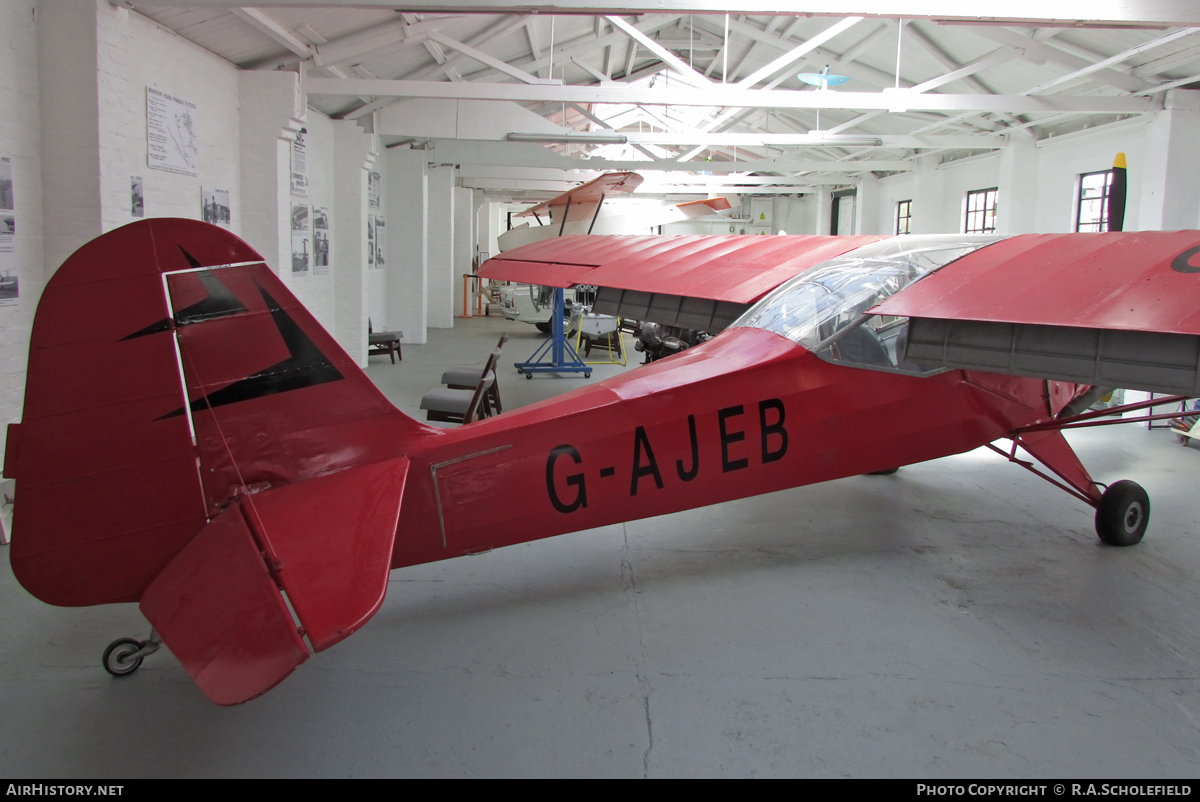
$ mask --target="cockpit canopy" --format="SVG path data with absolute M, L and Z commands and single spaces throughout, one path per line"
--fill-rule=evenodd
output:
M 751 307 L 733 326 L 757 327 L 776 332 L 827 359 L 883 369 L 898 369 L 907 372 L 923 372 L 919 367 L 902 362 L 908 319 L 866 314 L 871 308 L 908 286 L 951 262 L 1005 237 L 990 235 L 901 235 L 869 244 L 821 264 L 784 283 Z

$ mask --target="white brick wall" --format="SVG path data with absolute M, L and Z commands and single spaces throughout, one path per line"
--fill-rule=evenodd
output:
M 365 246 L 365 234 L 367 209 L 368 171 L 375 169 L 378 151 L 378 140 L 374 135 L 366 133 L 353 121 L 333 122 L 335 147 L 334 174 L 334 190 L 337 211 L 331 222 L 333 237 L 331 251 L 331 265 L 334 271 L 336 304 L 334 334 L 345 350 L 364 368 L 367 364 L 366 338 L 367 332 L 368 280 Z
M 323 206 L 329 208 L 331 215 L 336 218 L 338 212 L 334 200 L 333 164 L 334 160 L 334 138 L 332 121 L 321 112 L 309 109 L 305 126 L 307 130 L 307 162 L 309 185 L 307 199 L 294 198 L 293 203 L 308 203 L 310 207 Z M 290 287 L 292 291 L 326 329 L 333 333 L 335 327 L 334 274 L 332 267 L 326 275 L 318 276 L 310 267 L 310 274 L 292 279 Z M 331 241 L 331 257 L 337 259 L 337 243 Z M 310 209 L 310 234 L 313 217 Z
M 35 308 L 43 285 L 43 244 L 41 159 L 39 148 L 41 137 L 38 78 L 37 28 L 34 19 L 35 3 L 7 0 L 0 4 L 0 155 L 12 157 L 16 216 L 16 246 L 20 279 L 20 302 L 18 306 L 0 307 L 0 456 L 6 440 L 7 424 L 19 421 L 22 409 L 30 331 Z
M 134 12 L 110 5 L 106 0 L 97 0 L 96 60 L 96 85 L 99 115 L 100 189 L 104 232 L 134 221 L 130 211 L 130 176 L 139 174 L 144 180 L 146 217 L 173 217 L 200 219 L 202 186 L 231 191 L 232 231 L 240 234 L 242 208 L 240 186 L 238 70 L 234 65 Z M 147 167 L 146 115 L 146 86 L 195 104 L 199 141 L 197 176 L 192 178 Z

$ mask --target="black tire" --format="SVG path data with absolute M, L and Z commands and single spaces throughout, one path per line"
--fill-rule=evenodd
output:
M 1105 544 L 1115 546 L 1130 546 L 1139 543 L 1142 539 L 1148 524 L 1150 513 L 1150 505 L 1148 495 L 1142 487 L 1133 481 L 1122 480 L 1112 484 L 1103 494 L 1095 516 L 1095 525 L 1098 536 Z
M 139 657 L 133 660 L 127 658 L 141 649 L 145 643 L 131 638 L 122 638 L 114 641 L 107 647 L 103 654 L 102 663 L 106 671 L 114 677 L 122 677 L 127 676 L 135 672 L 143 662 L 143 658 Z
M 552 329 L 552 324 L 548 321 L 543 322 L 537 322 L 533 325 L 541 332 L 547 334 L 551 333 Z
M 590 378 L 592 374 L 590 373 L 592 372 L 585 372 L 584 375 L 585 378 Z
M 876 476 L 891 475 L 897 472 L 901 468 L 897 467 L 896 467 L 886 469 L 869 473 L 868 475 Z

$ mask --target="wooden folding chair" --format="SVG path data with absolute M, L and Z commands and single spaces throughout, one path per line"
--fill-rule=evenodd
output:
M 482 370 L 473 367 L 448 369 L 442 374 L 441 382 L 449 388 L 459 390 L 469 390 L 474 388 L 481 376 L 486 374 L 490 370 L 494 371 L 500 357 L 501 351 L 508 338 L 508 334 L 504 333 L 501 337 L 496 347 L 492 352 L 488 362 Z M 488 389 L 485 398 L 488 414 L 499 414 L 503 412 L 497 379 Z
M 425 395 L 422 399 L 420 408 L 427 410 L 427 420 L 468 423 L 484 417 L 489 417 L 493 414 L 491 390 L 496 386 L 495 368 L 501 352 L 501 347 L 507 338 L 506 334 L 496 349 L 491 352 L 482 371 L 476 374 L 475 383 L 472 387 L 457 386 L 436 388 Z M 495 397 L 496 413 L 500 412 L 498 392 Z
M 369 318 L 368 327 L 368 355 L 389 354 L 394 365 L 398 355 L 402 362 L 401 342 L 404 333 L 400 331 L 373 332 L 373 327 Z
M 486 396 L 488 388 L 495 383 L 495 374 L 490 370 L 481 376 L 477 385 L 473 390 L 440 387 L 430 391 L 422 399 L 420 408 L 427 410 L 427 420 L 466 423 L 489 416 L 489 409 Z

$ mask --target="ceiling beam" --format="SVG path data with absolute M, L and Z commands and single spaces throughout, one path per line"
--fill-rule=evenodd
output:
M 1193 61 L 1200 57 L 1200 44 L 1196 44 L 1182 50 L 1171 53 L 1140 65 L 1133 69 L 1131 74 L 1139 78 L 1152 78 L 1156 75 L 1161 75 L 1182 65 Z
M 301 40 L 262 10 L 258 8 L 232 8 L 231 12 L 257 29 L 301 58 L 306 59 L 311 58 L 315 55 L 315 51 L 308 43 Z
M 857 81 L 862 81 L 871 87 L 893 86 L 895 76 L 864 64 L 843 62 L 840 55 L 824 47 L 818 47 L 810 52 L 810 58 L 818 58 L 825 64 Z M 767 33 L 756 25 L 745 21 L 729 19 L 729 34 L 739 34 L 786 52 L 795 47 L 798 42 Z M 723 21 L 711 17 L 699 16 L 695 19 L 697 26 L 715 32 L 723 30 Z M 785 73 L 767 84 L 765 88 L 772 88 L 791 76 Z M 901 87 L 910 85 L 902 82 Z
M 1061 49 L 1006 28 L 994 26 L 981 26 L 973 29 L 973 33 L 1001 44 L 1005 44 L 1025 50 L 1025 59 L 1036 62 L 1043 61 L 1051 61 L 1072 69 L 1081 69 L 1091 66 L 1094 62 L 1066 52 Z M 1131 92 L 1135 92 L 1153 87 L 1151 83 L 1120 71 L 1111 69 L 1100 69 L 1091 74 L 1092 79 Z
M 838 22 L 789 51 L 778 57 L 735 84 L 744 88 L 751 88 L 756 84 L 797 61 L 826 42 L 852 27 L 862 20 L 862 17 L 849 17 Z
M 668 89 L 636 88 L 618 85 L 606 86 L 504 84 L 477 82 L 454 83 L 431 81 L 354 79 L 350 80 L 311 78 L 308 84 L 308 93 L 316 95 L 355 95 L 502 100 L 525 102 L 559 102 L 772 108 L 923 110 L 946 112 L 996 112 L 1027 113 L 1072 112 L 1129 114 L 1159 111 L 1163 105 L 1148 98 L 1052 95 L 1048 96 L 1014 95 L 915 94 L 906 91 L 864 92 L 806 92 L 746 89 L 730 85 L 711 85 L 702 89 L 673 86 Z
M 702 85 L 709 83 L 709 79 L 695 70 L 657 42 L 634 26 L 619 17 L 607 16 L 608 22 L 659 58 L 675 70 L 690 83 Z
M 563 82 L 559 79 L 542 79 L 511 65 L 506 62 L 436 31 L 432 31 L 425 36 L 431 40 L 445 47 L 452 49 L 477 62 L 531 85 L 557 85 Z M 439 63 L 445 63 L 443 58 Z
M 1027 90 L 1022 94 L 1035 94 L 1096 72 L 1122 62 L 1134 56 L 1174 41 L 1197 32 L 1200 28 L 1186 28 L 1156 38 L 1097 62 L 1078 69 L 1073 72 L 1044 83 Z
M 960 0 L 806 0 L 802 5 L 805 14 L 841 17 L 851 15 L 895 18 L 961 21 L 988 24 L 996 23 L 1071 26 L 1077 25 L 1146 24 L 1200 25 L 1200 5 L 1191 0 L 1044 0 L 1007 0 L 1001 8 L 993 4 L 965 4 Z M 783 10 L 780 3 L 755 0 L 535 0 L 415 0 L 404 5 L 404 10 L 414 12 L 453 13 L 472 12 L 492 13 L 589 14 L 637 14 L 670 12 L 708 14 L 790 15 L 796 13 L 795 5 Z M 258 7 L 327 8 L 396 8 L 396 0 L 255 0 Z M 136 5 L 143 8 L 200 7 L 238 7 L 236 0 L 137 0 Z

